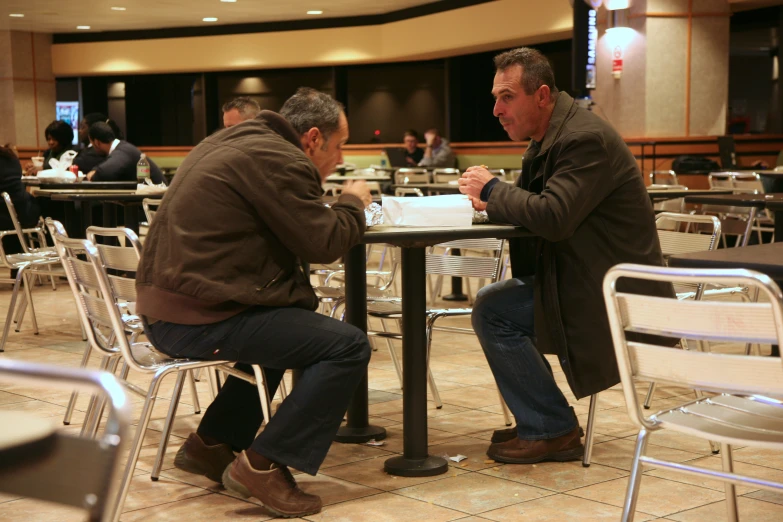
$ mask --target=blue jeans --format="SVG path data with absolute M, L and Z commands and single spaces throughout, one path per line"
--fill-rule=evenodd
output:
M 472 315 L 472 323 L 501 393 L 517 423 L 518 438 L 526 440 L 536 440 L 556 438 L 572 431 L 579 424 L 566 399 L 554 380 L 549 362 L 535 348 L 533 277 L 507 280 L 487 286 L 478 292 Z
M 357 385 L 365 374 L 370 358 L 371 350 L 366 334 L 353 326 L 314 312 L 296 308 L 254 307 L 224 321 L 205 325 L 183 325 L 159 321 L 144 327 L 151 343 L 164 353 L 176 357 L 239 362 L 237 368 L 249 373 L 249 364 L 258 364 L 264 367 L 269 391 L 273 394 L 284 371 L 291 368 L 303 369 L 295 386 L 259 436 L 255 437 L 263 418 L 257 388 L 239 379 L 230 376 L 204 415 L 197 432 L 230 445 L 237 451 L 250 448 L 273 461 L 314 475 L 325 458 Z

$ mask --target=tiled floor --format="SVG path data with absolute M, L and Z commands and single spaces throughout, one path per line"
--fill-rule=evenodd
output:
M 430 401 L 430 453 L 445 456 L 466 455 L 468 459 L 453 465 L 446 474 L 428 478 L 402 478 L 384 474 L 383 460 L 402 451 L 402 405 L 399 384 L 385 344 L 374 353 L 369 369 L 371 422 L 386 427 L 389 435 L 383 446 L 334 444 L 317 477 L 297 476 L 304 490 L 321 495 L 326 506 L 321 514 L 306 518 L 313 521 L 513 521 L 619 520 L 636 432 L 625 412 L 623 396 L 619 388 L 601 394 L 592 467 L 585 469 L 579 462 L 530 465 L 504 465 L 487 460 L 485 453 L 492 430 L 504 425 L 493 379 L 474 336 L 435 332 L 431 365 L 445 405 L 440 411 Z M 205 478 L 174 469 L 172 459 L 182 440 L 199 423 L 200 415 L 193 414 L 187 386 L 160 481 L 148 480 L 168 401 L 159 400 L 123 513 L 123 521 L 160 520 L 216 521 L 229 520 L 261 521 L 271 518 L 257 502 L 241 500 Z M 28 317 L 20 334 L 12 331 L 2 357 L 77 367 L 84 350 L 68 285 L 61 282 L 56 292 L 45 286 L 34 289 L 41 335 L 33 335 Z M 723 484 L 658 469 L 645 470 L 636 520 L 725 521 Z M 0 410 L 30 412 L 59 424 L 69 397 L 68 393 L 0 383 Z M 654 434 L 649 447 L 652 456 L 719 469 L 720 458 L 711 454 L 706 443 L 673 434 Z M 0 495 L 0 521 L 17 522 L 84 520 L 83 512 L 29 500 Z M 755 522 L 783 520 L 783 495 L 740 487 L 740 519 Z M 746 448 L 736 448 L 737 471 L 783 482 L 783 454 Z M 660 386 L 654 405 L 665 407 L 689 390 Z M 586 424 L 587 400 L 575 401 L 559 371 L 555 375 L 582 422 Z M 80 398 L 70 431 L 78 431 L 88 399 Z M 209 403 L 206 381 L 197 385 L 202 406 Z M 7 285 L 0 289 L 0 306 L 5 307 L 11 295 Z M 164 383 L 160 396 L 170 394 L 174 380 Z M 133 397 L 135 415 L 139 415 L 140 399 Z M 145 378 L 133 377 L 133 381 L 144 385 Z M 0 308 L 0 318 L 5 318 L 5 308 Z M 453 324 L 468 325 L 464 319 Z

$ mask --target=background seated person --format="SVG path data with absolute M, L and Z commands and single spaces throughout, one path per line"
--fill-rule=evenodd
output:
M 7 192 L 11 198 L 19 220 L 23 228 L 30 228 L 37 225 L 40 214 L 40 209 L 36 201 L 26 190 L 21 180 L 22 170 L 20 162 L 11 148 L 0 146 L 0 192 Z M 20 253 L 22 249 L 16 236 L 12 235 L 1 239 L 5 254 Z M 13 230 L 14 226 L 9 213 L 4 202 L 0 207 L 0 230 Z
M 121 131 L 112 120 L 108 119 L 107 116 L 101 113 L 92 113 L 87 115 L 81 120 L 78 131 L 79 139 L 82 146 L 81 150 L 74 160 L 74 164 L 78 166 L 81 172 L 88 173 L 95 169 L 101 163 L 106 160 L 106 156 L 102 154 L 92 146 L 89 136 L 89 129 L 92 124 L 100 122 L 105 122 L 111 126 L 116 138 L 121 139 L 123 138 Z
M 261 111 L 259 104 L 250 97 L 243 96 L 233 99 L 222 106 L 223 116 L 224 128 L 229 128 L 242 122 L 255 118 Z
M 36 175 L 39 171 L 50 169 L 49 160 L 54 159 L 59 160 L 63 154 L 67 151 L 73 150 L 72 143 L 74 135 L 73 130 L 69 124 L 63 121 L 55 120 L 46 127 L 45 132 L 45 137 L 48 145 L 48 149 L 44 155 L 43 166 L 38 168 L 32 164 L 28 165 L 25 170 L 25 175 Z
M 137 181 L 136 167 L 141 155 L 141 151 L 129 142 L 118 139 L 109 124 L 103 122 L 99 122 L 92 125 L 89 130 L 89 137 L 94 148 L 101 154 L 106 156 L 106 160 L 87 174 L 87 180 L 92 181 Z M 161 171 L 151 159 L 147 157 L 150 167 L 150 176 L 153 182 L 158 184 L 163 182 L 163 176 Z
M 409 167 L 416 167 L 423 158 L 424 156 L 424 151 L 419 146 L 419 135 L 415 130 L 411 129 L 404 133 L 404 139 L 403 141 L 406 152 L 406 160 Z
M 419 162 L 419 166 L 423 167 L 444 168 L 451 168 L 456 167 L 456 157 L 451 149 L 448 140 L 441 137 L 437 129 L 431 128 L 425 132 L 426 147 L 424 153 L 423 159 Z

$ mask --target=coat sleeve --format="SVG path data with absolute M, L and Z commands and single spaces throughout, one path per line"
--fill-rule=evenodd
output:
M 595 208 L 614 188 L 613 176 L 610 159 L 603 141 L 599 135 L 589 132 L 575 132 L 570 134 L 559 144 L 555 144 L 549 154 L 554 156 L 554 171 L 547 181 L 543 191 L 539 194 L 506 184 L 497 184 L 490 195 L 487 211 L 491 221 L 522 226 L 546 240 L 554 242 L 568 239 Z
M 131 163 L 135 166 L 133 159 L 126 151 L 118 146 L 107 159 L 95 168 L 96 174 L 93 176 L 92 181 L 102 181 L 106 182 L 117 181 L 124 181 L 122 178 L 123 172 L 127 171 Z
M 361 241 L 365 230 L 364 206 L 359 198 L 349 195 L 342 196 L 330 208 L 325 206 L 322 200 L 322 188 L 314 179 L 314 167 L 303 160 L 281 164 L 271 161 L 267 168 L 271 169 L 280 168 L 279 172 L 268 176 L 254 177 L 244 177 L 249 181 L 242 189 L 265 224 L 287 249 L 305 262 L 318 263 L 329 263 L 336 260 Z

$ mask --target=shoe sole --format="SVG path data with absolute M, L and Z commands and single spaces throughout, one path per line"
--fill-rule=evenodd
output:
M 184 450 L 183 446 L 177 453 L 174 460 L 174 465 L 176 468 L 193 474 L 205 476 L 216 483 L 222 483 L 222 472 L 217 473 L 212 470 L 205 469 L 199 462 L 189 458 Z
M 555 453 L 532 458 L 514 458 L 498 456 L 493 456 L 488 453 L 487 456 L 497 462 L 513 464 L 534 464 L 545 461 L 566 462 L 571 461 L 582 460 L 584 453 L 584 447 L 582 446 L 569 450 L 561 451 Z
M 508 442 L 509 440 L 513 440 L 516 436 L 517 435 L 513 435 L 509 437 L 501 436 L 496 438 L 496 437 L 493 433 L 493 436 L 490 441 L 492 443 L 490 444 Z M 585 436 L 584 431 L 582 427 L 581 428 L 580 426 L 579 431 L 580 438 L 583 438 Z
M 222 475 L 222 482 L 225 488 L 237 494 L 246 499 L 254 496 L 252 494 L 243 484 L 233 479 L 230 473 L 232 466 L 228 465 Z M 285 513 L 271 507 L 256 497 L 253 497 L 260 501 L 265 509 L 277 517 L 284 518 L 297 518 L 319 513 L 321 509 L 303 512 L 293 513 Z

